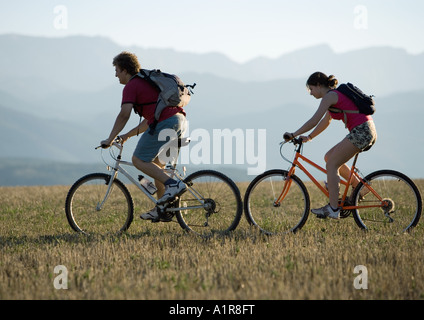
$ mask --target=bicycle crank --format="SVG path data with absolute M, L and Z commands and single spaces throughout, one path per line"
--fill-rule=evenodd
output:
M 340 210 L 340 218 L 343 219 L 349 217 L 352 212 L 352 210 L 342 210 L 344 209 Z M 350 199 L 346 199 L 344 203 L 343 204 L 343 206 L 350 206 L 352 205 L 350 201 Z M 339 199 L 339 206 L 341 206 L 342 204 L 341 199 Z

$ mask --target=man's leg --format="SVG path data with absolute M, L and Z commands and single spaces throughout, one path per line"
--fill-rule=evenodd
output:
M 164 172 L 163 168 L 156 163 L 154 162 L 146 162 L 142 160 L 135 156 L 133 156 L 132 161 L 135 167 L 139 170 L 163 184 L 169 179 L 169 176 Z
M 157 188 L 157 198 L 159 199 L 164 195 L 165 187 L 164 183 L 156 179 L 155 180 L 155 185 Z M 163 171 L 165 167 L 165 164 L 161 163 L 157 157 L 154 161 L 154 163 L 158 165 Z M 168 178 L 169 180 L 169 177 Z

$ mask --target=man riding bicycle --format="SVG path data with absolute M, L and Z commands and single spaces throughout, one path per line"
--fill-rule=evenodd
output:
M 160 160 L 158 156 L 162 147 L 168 142 L 159 140 L 159 135 L 162 129 L 173 129 L 180 138 L 186 128 L 186 114 L 182 107 L 167 107 L 162 112 L 155 129 L 152 133 L 146 132 L 149 127 L 155 120 L 155 111 L 156 103 L 151 103 L 157 101 L 160 92 L 146 80 L 136 76 L 140 69 L 140 65 L 135 54 L 124 51 L 116 56 L 113 60 L 113 65 L 115 68 L 115 75 L 119 80 L 121 84 L 125 85 L 122 96 L 121 110 L 118 115 L 109 137 L 101 142 L 102 147 L 106 148 L 110 147 L 114 140 L 124 128 L 130 117 L 132 109 L 135 109 L 140 116 L 144 118 L 138 126 L 121 136 L 124 142 L 131 137 L 143 133 L 139 140 L 133 155 L 132 160 L 135 167 L 149 176 L 155 179 L 155 183 L 157 190 L 158 204 L 163 204 L 185 192 L 186 188 L 185 184 L 181 181 L 176 181 L 168 176 L 164 170 L 165 165 Z M 141 218 L 147 220 L 157 220 L 159 215 L 156 207 L 150 211 L 141 215 Z

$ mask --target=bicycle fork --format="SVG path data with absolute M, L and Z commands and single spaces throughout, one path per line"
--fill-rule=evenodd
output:
M 115 179 L 118 173 L 118 172 L 116 169 L 113 174 L 110 175 L 108 181 L 106 181 L 106 183 L 108 186 L 105 196 L 102 202 L 99 202 L 96 207 L 96 211 L 100 211 L 107 200 L 112 190 L 113 182 Z
M 290 189 L 292 182 L 291 176 L 293 175 L 295 170 L 295 166 L 292 166 L 292 167 L 289 171 L 286 177 L 285 176 L 285 181 L 283 189 L 281 193 L 277 199 L 274 202 L 273 206 L 275 207 L 279 207 L 281 204 L 281 203 L 287 195 Z

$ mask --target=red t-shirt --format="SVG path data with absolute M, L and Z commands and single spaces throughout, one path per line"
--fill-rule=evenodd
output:
M 141 115 L 143 118 L 147 119 L 149 125 L 154 122 L 155 117 L 154 116 L 156 104 L 157 98 L 158 100 L 159 91 L 145 80 L 138 77 L 133 77 L 125 86 L 123 90 L 122 104 L 129 103 L 133 104 L 135 107 L 140 104 L 152 103 L 151 104 L 143 105 Z M 163 110 L 159 119 L 159 122 L 169 118 L 178 113 L 181 112 L 185 115 L 185 113 L 181 107 L 168 107 Z

